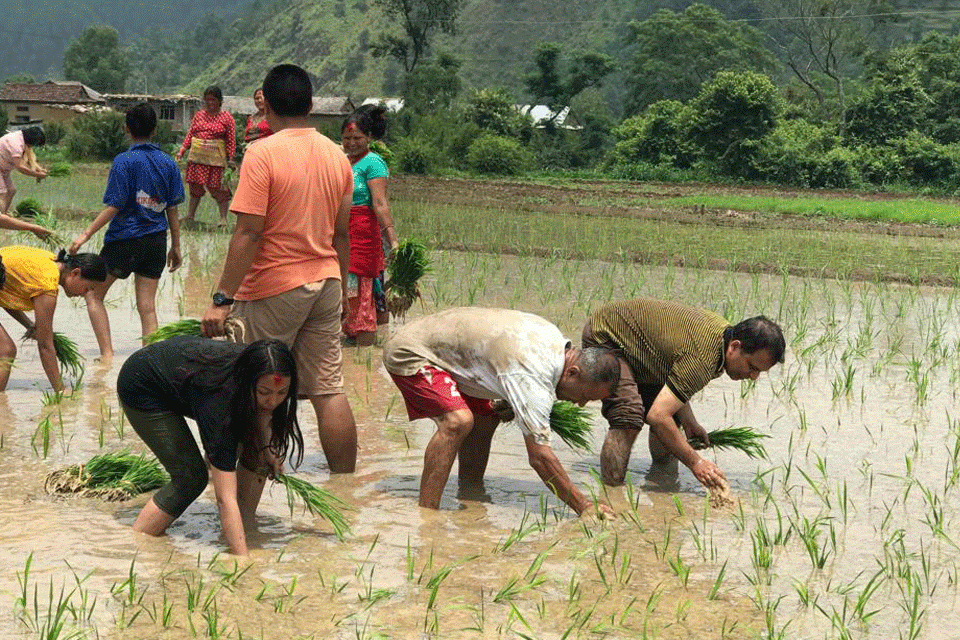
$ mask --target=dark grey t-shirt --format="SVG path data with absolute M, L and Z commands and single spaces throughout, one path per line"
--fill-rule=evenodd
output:
M 213 390 L 201 389 L 191 377 L 205 359 L 230 354 L 239 355 L 246 345 L 195 337 L 180 336 L 147 346 L 132 354 L 121 367 L 117 382 L 118 396 L 124 404 L 145 412 L 168 411 L 194 419 L 197 423 L 202 446 L 211 464 L 222 471 L 235 471 L 238 445 L 248 425 L 230 425 L 231 404 L 235 389 L 232 380 Z

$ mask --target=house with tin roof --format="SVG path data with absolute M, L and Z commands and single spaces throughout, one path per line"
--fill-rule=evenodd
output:
M 341 96 L 327 97 L 313 96 L 313 106 L 309 118 L 310 124 L 322 132 L 332 131 L 334 127 L 338 133 L 343 120 L 355 110 L 354 104 L 349 97 Z M 244 119 L 256 112 L 256 107 L 252 96 L 238 96 L 224 95 L 221 109 Z

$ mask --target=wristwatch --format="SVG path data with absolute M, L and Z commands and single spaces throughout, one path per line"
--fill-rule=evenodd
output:
M 213 305 L 217 307 L 230 306 L 235 302 L 233 298 L 229 298 L 223 293 L 218 291 L 213 294 L 212 299 Z

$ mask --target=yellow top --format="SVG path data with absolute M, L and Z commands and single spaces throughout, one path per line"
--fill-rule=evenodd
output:
M 0 248 L 0 254 L 6 273 L 6 281 L 0 292 L 0 307 L 11 310 L 26 311 L 34 310 L 34 298 L 43 294 L 51 294 L 57 297 L 60 272 L 53 254 L 42 249 L 23 246 L 9 246 Z

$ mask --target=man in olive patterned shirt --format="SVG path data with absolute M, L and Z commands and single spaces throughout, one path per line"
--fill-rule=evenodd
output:
M 610 426 L 601 451 L 601 475 L 605 484 L 614 486 L 623 484 L 632 446 L 645 422 L 650 425 L 649 444 L 653 462 L 664 462 L 672 456 L 684 463 L 706 488 L 720 488 L 726 481 L 718 466 L 697 454 L 677 427 L 682 426 L 686 436 L 707 440 L 706 431 L 695 418 L 689 402 L 691 397 L 724 372 L 733 380 L 753 379 L 784 360 L 785 343 L 780 326 L 763 316 L 750 317 L 734 326 L 715 313 L 668 301 L 641 299 L 609 303 L 594 312 L 583 331 L 582 346 L 605 346 L 619 351 L 621 362 L 620 382 L 613 395 L 603 401 L 602 412 Z

